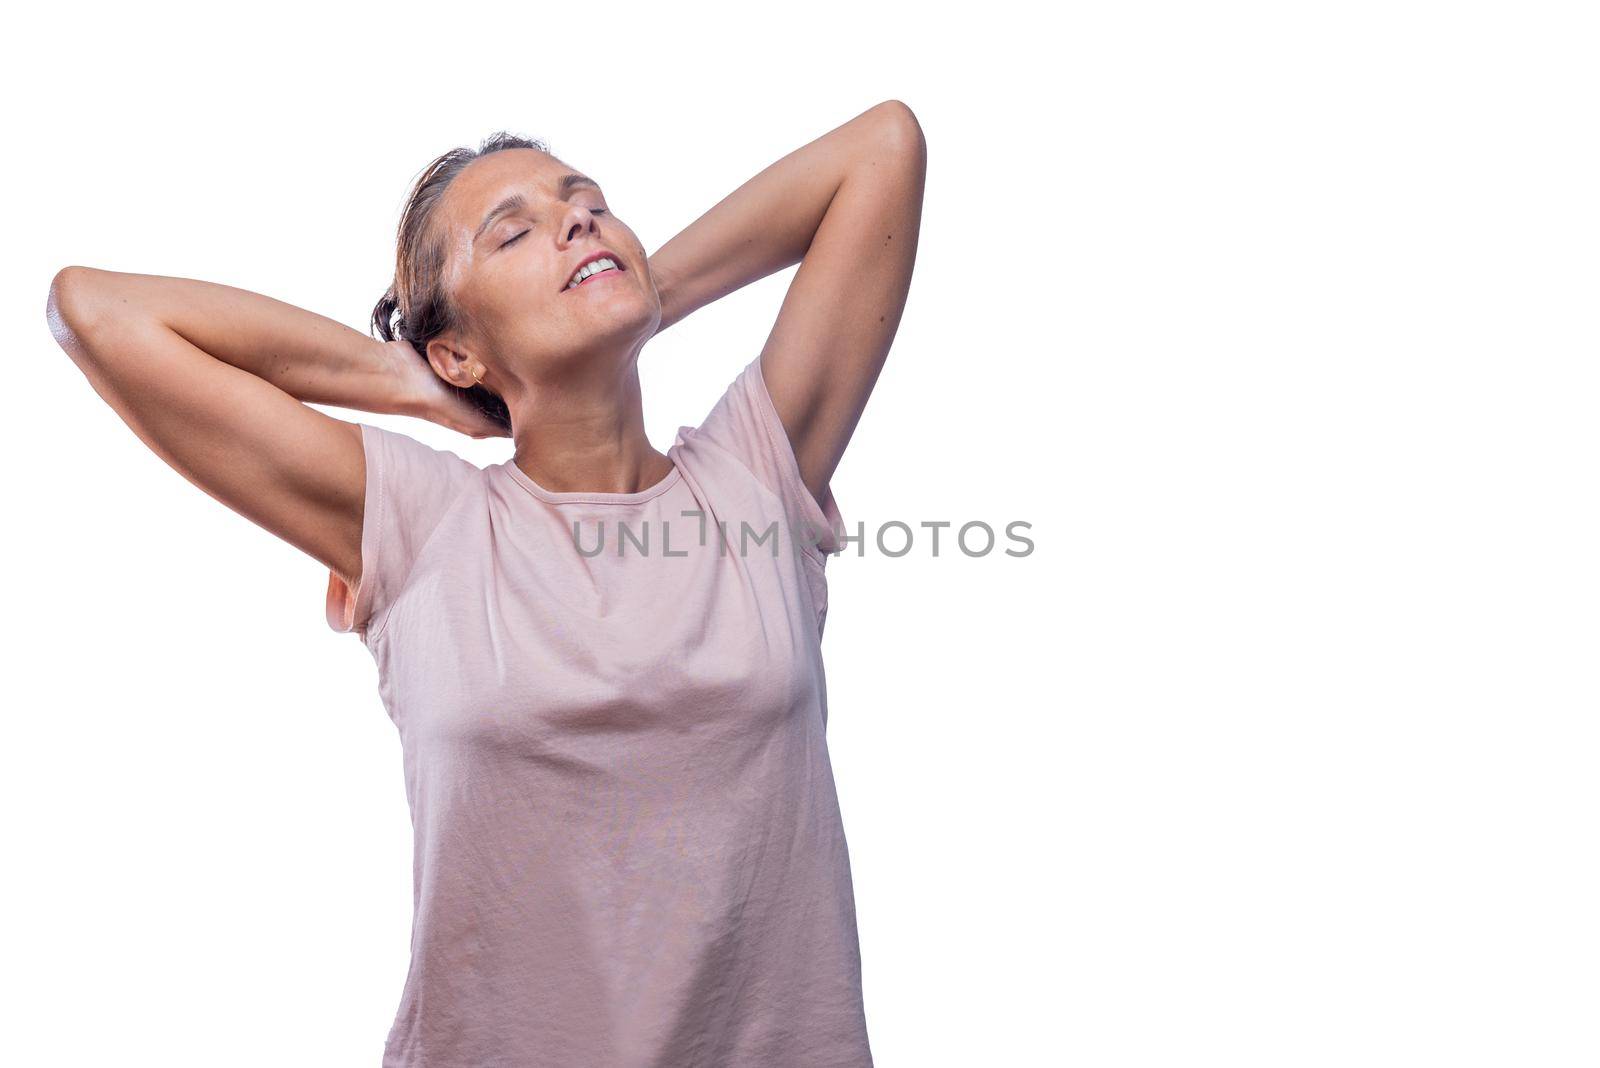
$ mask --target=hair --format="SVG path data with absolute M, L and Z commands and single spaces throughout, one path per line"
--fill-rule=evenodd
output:
M 463 146 L 444 153 L 427 166 L 415 182 L 404 205 L 397 233 L 396 266 L 393 282 L 373 310 L 372 332 L 383 341 L 405 340 L 426 361 L 427 343 L 461 324 L 460 311 L 452 305 L 444 283 L 446 246 L 431 225 L 432 217 L 448 187 L 471 162 L 493 153 L 510 149 L 532 149 L 549 154 L 549 146 L 541 139 L 527 138 L 501 131 L 484 139 L 476 149 Z M 509 432 L 511 428 L 510 413 L 503 399 L 483 385 L 461 388 L 446 382 L 473 406 Z

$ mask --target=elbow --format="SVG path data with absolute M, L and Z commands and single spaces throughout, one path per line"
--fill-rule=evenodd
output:
M 93 306 L 97 289 L 97 276 L 104 273 L 91 268 L 79 266 L 67 266 L 58 271 L 52 279 L 47 300 L 47 314 L 53 326 L 59 320 L 75 326 Z
M 103 288 L 100 283 L 105 272 L 79 266 L 69 266 L 58 271 L 52 280 L 47 298 L 46 315 L 48 325 L 58 344 L 77 362 L 88 354 L 88 339 L 103 315 Z
M 873 110 L 880 118 L 882 144 L 897 154 L 916 161 L 920 166 L 926 162 L 926 139 L 916 115 L 906 103 L 897 99 L 891 99 L 878 104 Z
M 910 107 L 898 99 L 890 99 L 869 109 L 863 116 L 869 120 L 864 129 L 855 163 L 859 171 L 873 182 L 881 184 L 888 196 L 899 198 L 920 197 L 926 181 L 927 160 L 926 141 L 920 124 Z

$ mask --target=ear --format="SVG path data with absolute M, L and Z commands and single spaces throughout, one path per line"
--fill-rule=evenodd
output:
M 449 337 L 439 337 L 428 342 L 426 349 L 426 358 L 436 373 L 446 382 L 461 388 L 469 388 L 477 384 L 468 368 L 478 361 L 454 339 Z

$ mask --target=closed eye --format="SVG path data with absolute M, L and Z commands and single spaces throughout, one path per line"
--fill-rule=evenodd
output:
M 501 249 L 506 248 L 527 234 L 529 230 L 523 230 L 505 241 L 498 247 Z M 603 208 L 590 208 L 591 213 L 597 215 L 609 215 L 609 209 Z

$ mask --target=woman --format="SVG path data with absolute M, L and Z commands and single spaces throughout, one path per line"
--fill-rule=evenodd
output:
M 920 222 L 926 146 L 911 110 L 888 100 L 764 169 L 652 255 L 608 206 L 600 186 L 535 143 L 503 135 L 442 157 L 421 176 L 402 215 L 395 280 L 374 315 L 379 340 L 265 297 L 205 282 L 67 268 L 51 287 L 51 326 L 97 391 L 153 450 L 207 492 L 316 558 L 329 569 L 328 623 L 359 635 L 379 665 L 381 697 L 400 732 L 416 842 L 412 963 L 384 1057 L 385 1066 L 869 1066 L 849 862 L 825 743 L 826 701 L 820 642 L 826 610 L 825 562 L 843 527 L 828 485 L 885 360 L 908 292 Z M 646 439 L 636 361 L 648 339 L 701 306 L 799 261 L 771 336 L 697 428 L 683 427 L 665 455 Z M 425 418 L 478 437 L 510 435 L 513 458 L 485 469 L 392 431 L 329 417 L 303 402 Z

